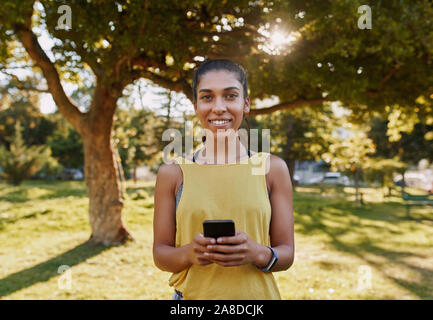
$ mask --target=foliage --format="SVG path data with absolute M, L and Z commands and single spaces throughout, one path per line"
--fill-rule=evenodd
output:
M 84 164 L 84 156 L 83 151 L 82 138 L 66 120 L 58 113 L 48 115 L 48 119 L 57 125 L 53 133 L 47 140 L 47 145 L 52 149 L 52 156 L 56 158 L 61 165 L 67 168 L 82 168 Z
M 146 110 L 138 110 L 132 107 L 128 110 L 118 109 L 115 116 L 115 122 L 113 132 L 113 140 L 119 152 L 125 172 L 129 172 L 132 169 L 144 164 L 151 166 L 160 161 L 160 151 L 163 147 L 161 138 L 164 127 L 164 122 L 150 111 Z
M 325 97 L 331 101 L 341 101 L 344 106 L 353 110 L 353 119 L 363 119 L 377 112 L 385 113 L 387 106 L 399 105 L 408 114 L 413 113 L 415 105 L 419 112 L 427 115 L 431 111 L 433 75 L 433 29 L 431 23 L 433 19 L 433 5 L 431 1 L 392 0 L 388 1 L 348 1 L 344 0 L 328 1 L 314 0 L 312 1 L 277 1 L 269 14 L 269 24 L 267 30 L 272 34 L 275 25 L 284 35 L 291 35 L 298 39 L 282 49 L 280 55 L 271 55 L 258 51 L 247 57 L 247 67 L 250 72 L 250 84 L 252 95 L 260 97 L 278 96 L 282 102 L 317 99 Z M 358 7 L 366 4 L 371 7 L 373 24 L 371 29 L 360 30 L 356 24 L 359 18 Z M 424 103 L 418 101 L 423 96 Z
M 413 127 L 410 132 L 402 132 L 398 129 L 393 132 L 398 132 L 400 139 L 391 142 L 388 133 L 390 132 L 390 128 L 396 128 L 395 125 L 390 124 L 390 120 L 384 120 L 380 117 L 375 117 L 372 121 L 368 134 L 369 138 L 371 138 L 377 147 L 373 157 L 386 158 L 393 158 L 397 157 L 402 161 L 410 165 L 415 165 L 422 159 L 426 159 L 433 160 L 433 144 L 430 140 L 426 139 L 426 135 L 433 130 L 433 123 L 429 125 L 419 122 L 412 124 Z
M 56 125 L 45 115 L 42 114 L 39 109 L 37 103 L 37 96 L 33 95 L 29 96 L 17 93 L 11 97 L 12 101 L 3 105 L 5 109 L 0 112 L 0 144 L 7 145 L 9 144 L 8 137 L 11 137 L 14 133 L 16 121 L 20 121 L 23 128 L 22 135 L 27 145 L 40 145 L 46 143 L 47 139 L 52 135 Z
M 15 133 L 10 142 L 9 150 L 7 150 L 5 146 L 0 145 L 0 166 L 4 170 L 1 174 L 3 178 L 13 185 L 19 185 L 24 180 L 29 178 L 36 173 L 50 160 L 53 167 L 53 160 L 51 157 L 51 151 L 49 147 L 45 146 L 35 146 L 27 147 L 24 143 L 22 135 L 22 127 L 19 121 L 15 123 Z
M 63 1 L 40 1 L 35 6 L 34 24 L 46 29 L 56 42 L 53 51 L 62 77 L 79 82 L 79 70 L 90 69 L 108 83 L 130 83 L 141 77 L 147 78 L 164 87 L 190 95 L 192 70 L 201 58 L 229 57 L 244 64 L 248 71 L 251 96 L 262 98 L 276 95 L 285 103 L 301 99 L 309 100 L 326 96 L 328 100 L 341 101 L 359 117 L 377 111 L 383 112 L 386 106 L 400 105 L 406 113 L 411 113 L 414 103 L 425 115 L 431 107 L 431 86 L 433 82 L 433 32 L 431 26 L 433 19 L 433 7 L 431 1 L 404 1 L 398 0 L 367 2 L 373 12 L 373 28 L 361 31 L 356 24 L 359 18 L 358 7 L 367 3 L 359 0 L 352 1 L 338 0 L 330 3 L 319 0 L 305 1 L 169 1 L 136 1 L 99 2 L 68 2 L 73 16 L 73 28 L 66 30 L 56 27 L 59 16 L 57 10 Z M 0 41 L 4 41 L 2 61 L 14 56 L 10 44 L 16 39 L 17 25 L 25 23 L 34 2 L 29 0 L 20 2 L 9 0 L 4 2 L 0 11 L 0 17 L 4 23 L 0 29 Z M 289 36 L 296 40 L 284 46 L 270 38 L 277 32 L 284 38 Z
M 271 152 L 276 154 L 287 160 L 290 158 L 301 161 L 306 160 L 320 160 L 321 156 L 328 148 L 329 143 L 327 138 L 331 133 L 333 129 L 331 122 L 333 115 L 329 103 L 322 109 L 307 107 L 297 109 L 278 112 L 264 116 L 259 116 L 257 121 L 261 128 L 270 128 L 271 132 Z
M 397 157 L 389 159 L 384 158 L 372 157 L 368 157 L 365 166 L 365 177 L 367 181 L 374 182 L 379 182 L 382 187 L 386 187 L 390 188 L 394 186 L 394 182 L 393 177 L 398 173 L 403 173 L 408 168 L 407 164 L 401 161 Z

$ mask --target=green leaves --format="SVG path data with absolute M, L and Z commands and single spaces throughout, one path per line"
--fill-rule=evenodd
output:
M 15 126 L 15 133 L 10 142 L 10 147 L 8 151 L 5 146 L 0 145 L 0 166 L 4 170 L 1 174 L 3 178 L 13 185 L 19 185 L 24 180 L 29 178 L 41 169 L 51 158 L 51 151 L 49 147 L 45 146 L 35 146 L 27 147 L 24 143 L 21 132 L 22 128 L 20 122 L 18 121 Z

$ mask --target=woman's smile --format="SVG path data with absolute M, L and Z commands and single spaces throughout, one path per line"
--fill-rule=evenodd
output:
M 208 122 L 213 126 L 219 128 L 223 128 L 229 126 L 232 122 L 232 120 L 230 119 L 220 119 L 216 120 L 209 120 Z

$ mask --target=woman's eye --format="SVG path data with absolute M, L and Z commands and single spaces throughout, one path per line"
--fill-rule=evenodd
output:
M 230 94 L 226 96 L 231 99 L 234 99 L 238 96 L 235 94 Z
M 209 95 L 205 95 L 207 96 L 202 96 L 202 99 L 207 100 L 208 100 L 212 97 Z

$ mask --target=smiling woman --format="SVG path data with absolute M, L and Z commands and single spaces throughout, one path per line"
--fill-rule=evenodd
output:
M 191 155 L 176 158 L 173 163 L 163 164 L 158 172 L 155 188 L 154 236 L 153 254 L 156 266 L 162 270 L 172 272 L 169 283 L 175 290 L 174 299 L 281 299 L 278 287 L 272 272 L 286 270 L 292 265 L 294 258 L 294 244 L 292 194 L 290 176 L 286 163 L 278 157 L 265 152 L 254 152 L 240 142 L 238 130 L 250 106 L 246 76 L 242 67 L 229 60 L 208 60 L 195 71 L 193 83 L 195 112 L 206 132 L 204 147 Z M 237 229 L 234 236 L 215 238 L 203 237 L 202 221 L 232 219 Z M 253 169 L 258 164 L 267 169 L 259 174 Z

